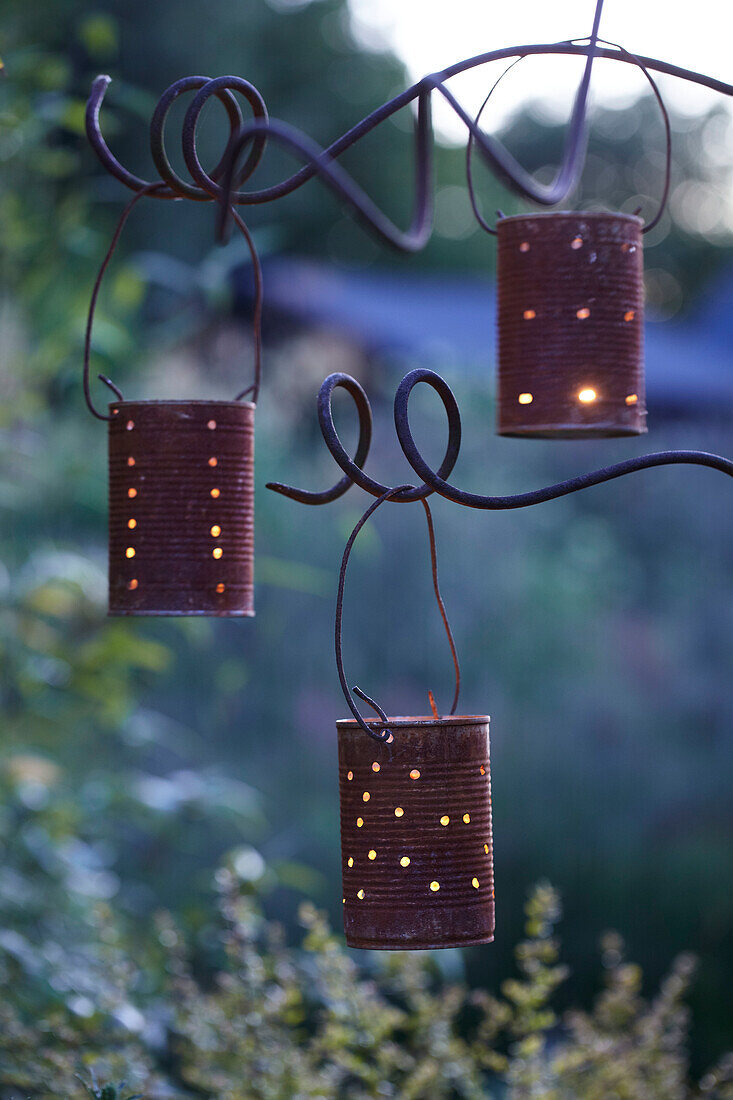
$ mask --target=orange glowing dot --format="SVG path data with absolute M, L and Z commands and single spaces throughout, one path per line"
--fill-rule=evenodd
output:
M 385 740 L 385 743 L 388 744 L 392 743 L 394 740 L 394 736 L 390 731 L 389 734 Z
M 216 586 L 216 592 L 220 594 L 224 592 L 225 590 L 225 584 L 221 582 L 219 582 Z
M 132 499 L 136 497 L 137 495 L 137 489 L 135 488 L 129 488 L 127 492 L 128 498 Z
M 630 247 L 628 243 L 624 242 L 621 246 L 621 251 L 624 253 L 628 252 Z
M 129 560 L 135 556 L 135 549 L 132 547 L 128 547 L 126 550 L 126 556 Z
M 484 846 L 484 850 L 485 854 L 489 854 L 489 847 L 488 843 L 485 843 Z
M 533 394 L 526 392 L 519 394 L 518 399 L 518 403 L 522 405 L 527 405 L 532 403 L 533 399 Z
M 596 391 L 592 388 L 583 388 L 578 394 L 578 400 L 582 403 L 591 403 L 595 401 L 597 397 Z
M 134 429 L 134 421 L 132 420 L 128 420 L 126 424 L 126 428 L 129 432 L 130 431 Z
M 468 813 L 464 813 L 463 818 L 463 822 L 466 823 L 470 823 L 470 814 Z
M 447 815 L 443 815 L 440 819 L 440 823 L 443 827 L 448 825 L 450 821 L 450 817 Z
M 128 589 L 134 591 L 138 586 L 138 581 L 137 579 L 133 579 L 129 581 L 128 585 Z
M 353 780 L 354 775 L 353 771 L 349 770 L 347 774 L 347 778 L 349 781 Z
M 530 246 L 529 242 L 525 241 L 520 244 L 519 248 L 520 252 L 525 253 L 530 250 Z
M 586 307 L 576 310 L 576 317 L 579 319 L 587 319 L 590 315 L 590 309 Z
M 480 774 L 483 775 L 485 774 L 485 769 L 484 765 L 481 765 L 480 768 Z
M 440 889 L 440 885 L 438 881 L 434 880 L 430 882 L 429 888 L 432 892 L 436 892 Z
M 536 312 L 532 309 L 528 309 L 523 312 L 523 318 L 526 320 L 530 320 L 536 318 Z
M 360 889 L 357 893 L 357 897 L 358 899 L 363 900 L 365 896 L 365 893 L 363 889 Z
M 575 250 L 580 249 L 583 245 L 583 240 L 581 236 L 576 236 L 571 242 L 571 248 Z
M 135 529 L 137 525 L 137 523 L 136 519 L 132 518 L 128 520 L 128 524 L 127 524 L 129 529 Z
M 211 430 L 215 430 L 217 425 L 216 420 L 212 419 L 210 419 L 207 423 L 207 427 Z
M 372 763 L 372 771 L 376 773 L 380 771 L 380 764 L 376 761 Z
M 127 459 L 127 463 L 128 467 L 132 467 L 135 466 L 135 458 L 131 456 L 130 455 Z
M 376 850 L 372 849 L 368 852 L 368 858 L 372 861 L 376 859 L 377 855 Z
M 370 799 L 370 794 L 368 791 L 364 791 L 366 792 L 363 792 L 362 798 L 365 803 L 369 801 Z
M 416 767 L 410 771 L 409 776 L 411 779 L 416 780 L 420 778 L 421 773 Z
M 396 817 L 401 818 L 404 814 L 404 810 L 403 808 L 399 806 L 395 808 L 394 813 Z
M 120 410 L 118 408 L 114 408 L 113 411 L 113 415 L 117 416 L 118 415 Z
M 208 465 L 211 467 L 216 467 L 218 464 L 218 460 L 217 458 L 213 456 L 208 459 Z
M 473 877 L 471 881 L 472 885 L 475 889 L 479 889 L 479 881 L 477 877 Z
M 347 865 L 349 868 L 353 867 L 354 863 L 354 859 L 350 856 L 347 861 Z
M 223 555 L 223 551 L 220 547 L 216 547 L 212 552 L 212 556 L 216 559 L 220 559 Z
M 221 533 L 221 527 L 218 525 L 213 525 L 210 530 L 210 534 L 214 537 L 218 537 Z
M 346 900 L 344 896 L 342 899 L 342 904 L 345 904 L 346 902 Z
M 630 406 L 638 403 L 638 394 L 628 394 L 625 399 L 625 403 Z
M 363 818 L 359 817 L 358 817 L 356 821 L 357 827 L 360 828 L 363 826 L 364 822 Z
M 400 864 L 402 867 L 406 867 L 410 865 L 410 859 L 408 856 L 404 856 L 400 858 Z
M 635 317 L 635 310 L 628 310 L 624 315 L 624 321 L 627 322 L 633 321 Z
M 212 498 L 217 499 L 220 495 L 220 491 L 218 488 L 214 488 L 210 490 L 210 494 Z

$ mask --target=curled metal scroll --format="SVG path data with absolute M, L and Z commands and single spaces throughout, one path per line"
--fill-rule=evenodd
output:
M 412 252 L 423 248 L 431 236 L 433 207 L 431 97 L 434 91 L 441 95 L 468 129 L 468 156 L 474 146 L 491 170 L 515 192 L 542 205 L 553 205 L 565 199 L 575 188 L 582 172 L 586 148 L 588 93 L 594 61 L 601 57 L 640 67 L 664 111 L 659 91 L 649 73 L 664 73 L 732 96 L 733 85 L 647 56 L 633 54 L 598 37 L 603 0 L 596 0 L 592 30 L 588 39 L 508 47 L 479 54 L 428 75 L 363 118 L 325 149 L 316 145 L 311 139 L 283 122 L 269 121 L 264 100 L 254 86 L 240 77 L 186 77 L 167 88 L 154 110 L 150 136 L 152 157 L 159 172 L 161 186 L 149 191 L 151 197 L 167 199 L 188 198 L 197 201 L 218 200 L 221 205 L 220 228 L 229 220 L 231 206 L 263 204 L 290 194 L 315 176 L 320 176 L 377 236 L 401 251 Z M 521 58 L 536 55 L 584 56 L 586 62 L 573 104 L 562 160 L 553 183 L 546 185 L 535 180 L 497 139 L 483 131 L 445 84 L 454 76 L 501 59 Z M 336 161 L 342 154 L 387 119 L 414 102 L 417 106 L 415 125 L 415 188 L 414 213 L 409 230 L 399 230 Z M 94 81 L 87 107 L 87 137 L 105 168 L 123 184 L 137 193 L 154 185 L 127 170 L 112 153 L 100 130 L 99 113 L 110 78 L 102 75 Z M 208 174 L 201 165 L 196 144 L 198 122 L 202 108 L 212 95 L 220 99 L 226 109 L 231 130 L 227 145 L 217 166 Z M 242 190 L 242 186 L 256 168 L 269 138 L 306 161 L 301 168 L 280 182 L 262 189 Z M 187 113 L 182 130 L 183 156 L 193 182 L 184 181 L 172 168 L 163 143 L 166 115 L 176 97 L 191 90 L 196 93 Z M 252 110 L 253 120 L 245 125 L 234 93 L 242 93 Z M 659 212 L 644 229 L 650 229 L 660 218 L 668 194 L 666 186 Z M 238 164 L 241 155 L 247 152 L 243 165 Z
M 422 499 L 434 492 L 457 504 L 484 510 L 515 509 L 545 502 L 641 470 L 664 465 L 683 464 L 707 466 L 733 477 L 733 461 L 718 455 L 695 450 L 675 450 L 652 453 L 623 461 L 537 490 L 511 495 L 485 495 L 473 493 L 453 485 L 447 480 L 457 460 L 461 442 L 461 419 L 456 399 L 445 380 L 435 372 L 425 368 L 416 368 L 404 377 L 396 392 L 394 407 L 395 428 L 402 451 L 413 470 L 423 482 L 418 488 L 410 486 L 389 487 L 373 480 L 362 469 L 369 447 L 361 447 L 364 437 L 360 435 L 360 445 L 354 460 L 350 459 L 336 432 L 331 409 L 331 397 L 335 386 L 342 386 L 355 397 L 359 394 L 357 406 L 360 410 L 369 405 L 366 396 L 356 380 L 345 374 L 332 374 L 323 381 L 318 398 L 319 424 L 328 449 L 346 475 L 331 489 L 321 493 L 311 493 L 278 483 L 266 486 L 292 499 L 309 504 L 326 503 L 340 496 L 354 483 L 374 496 L 401 503 Z M 444 459 L 437 471 L 433 470 L 422 456 L 414 440 L 409 422 L 409 397 L 417 383 L 426 383 L 439 394 L 447 415 L 449 436 Z
M 376 740 L 391 743 L 395 738 L 389 728 L 389 719 L 380 705 L 357 686 L 353 686 L 350 693 L 344 668 L 342 649 L 342 629 L 343 605 L 347 568 L 352 548 L 360 531 L 375 511 L 386 501 L 404 497 L 414 487 L 405 485 L 388 489 L 370 505 L 355 525 L 345 547 L 339 574 L 335 621 L 335 650 L 338 675 L 345 699 L 354 717 L 363 730 Z M 431 562 L 431 570 L 434 594 L 451 652 L 455 678 L 454 692 L 450 714 L 455 714 L 460 690 L 460 666 L 453 636 L 439 587 L 435 533 L 431 510 L 426 500 L 419 498 L 426 515 Z M 380 718 L 382 725 L 368 724 L 354 702 L 351 692 L 370 706 Z M 435 710 L 433 694 L 429 692 L 431 707 Z
M 267 487 L 294 500 L 309 504 L 326 503 L 342 495 L 354 483 L 375 497 L 381 497 L 387 492 L 395 503 L 406 503 L 427 497 L 433 490 L 430 485 L 406 486 L 396 489 L 382 484 L 365 473 L 362 468 L 367 457 L 371 435 L 371 411 L 367 396 L 357 381 L 344 373 L 335 373 L 328 376 L 321 385 L 318 396 L 318 417 L 322 435 L 330 452 L 346 476 L 330 489 L 320 493 L 314 493 L 277 483 L 270 483 Z M 355 459 L 351 459 L 340 440 L 333 420 L 332 403 L 333 390 L 343 386 L 356 402 L 360 423 L 360 437 Z M 436 374 L 435 388 L 442 401 L 446 414 L 449 431 L 445 454 L 438 471 L 440 478 L 447 478 L 454 468 L 460 449 L 462 428 L 458 406 L 450 387 Z

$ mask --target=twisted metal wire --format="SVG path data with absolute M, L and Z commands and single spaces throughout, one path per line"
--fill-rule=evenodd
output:
M 397 437 L 406 459 L 422 482 L 419 487 L 409 486 L 390 487 L 373 480 L 362 469 L 368 452 L 363 450 L 360 437 L 359 461 L 350 458 L 339 438 L 333 419 L 331 401 L 333 389 L 340 385 L 355 398 L 361 423 L 372 422 L 367 396 L 356 380 L 345 374 L 330 374 L 322 383 L 318 397 L 318 412 L 321 431 L 328 449 L 346 476 L 333 488 L 322 493 L 311 493 L 279 483 L 268 483 L 267 488 L 305 504 L 321 504 L 342 495 L 353 483 L 374 496 L 401 503 L 424 499 L 434 492 L 458 504 L 484 510 L 515 509 L 545 502 L 641 470 L 663 465 L 684 464 L 707 466 L 733 477 L 733 461 L 717 455 L 695 450 L 676 450 L 652 453 L 633 458 L 539 489 L 513 495 L 486 495 L 469 492 L 451 484 L 447 479 L 457 460 L 461 442 L 460 412 L 455 398 L 444 378 L 427 368 L 417 368 L 407 374 L 397 389 L 394 404 L 394 418 Z M 433 470 L 422 456 L 414 440 L 409 422 L 409 397 L 415 386 L 423 381 L 438 393 L 446 413 L 448 424 L 448 440 L 444 459 L 437 471 Z

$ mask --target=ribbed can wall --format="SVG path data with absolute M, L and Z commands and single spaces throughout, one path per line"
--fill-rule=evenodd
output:
M 254 498 L 254 406 L 248 403 L 205 401 L 180 402 L 143 401 L 116 403 L 110 406 L 109 439 L 109 612 L 113 615 L 180 615 L 253 616 Z
M 646 415 L 643 352 L 643 251 L 640 219 L 632 215 L 564 212 L 502 218 L 497 224 L 498 394 L 497 429 L 500 435 L 571 438 L 638 435 L 646 431 Z
M 488 716 L 441 718 L 400 718 L 388 720 L 394 739 L 390 745 L 370 738 L 353 719 L 338 721 L 344 926 L 348 946 L 364 948 L 399 949 L 439 948 L 491 942 L 494 932 L 494 896 Z

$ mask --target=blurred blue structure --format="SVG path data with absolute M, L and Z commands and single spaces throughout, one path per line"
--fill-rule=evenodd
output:
M 274 257 L 265 263 L 265 306 L 271 323 L 277 320 L 305 328 L 329 329 L 348 339 L 367 354 L 385 360 L 419 359 L 421 364 L 440 370 L 453 365 L 462 370 L 484 370 L 494 359 L 496 343 L 494 283 L 471 276 L 337 267 L 294 257 Z M 646 324 L 647 395 L 656 415 L 695 417 L 727 412 L 733 407 L 733 313 L 728 306 L 733 296 L 733 268 L 711 288 L 696 310 L 683 320 Z

